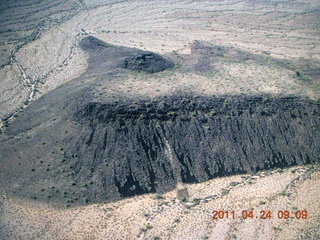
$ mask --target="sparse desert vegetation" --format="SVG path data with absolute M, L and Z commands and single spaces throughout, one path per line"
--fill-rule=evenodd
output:
M 320 19 L 320 4 L 318 0 L 223 1 L 161 1 L 83 0 L 75 1 L 23 0 L 7 1 L 0 2 L 0 239 L 319 239 L 320 151 L 318 144 L 320 135 Z M 232 218 L 212 219 L 213 210 L 234 212 L 239 217 L 245 211 L 247 218 Z M 278 220 L 279 212 L 289 211 L 290 217 Z M 258 218 L 263 210 L 265 215 L 263 219 Z
M 319 166 L 317 165 L 312 168 L 298 167 L 287 169 L 280 173 L 274 170 L 264 171 L 250 175 L 242 175 L 211 180 L 203 183 L 188 185 L 183 186 L 187 189 L 190 199 L 183 201 L 179 201 L 177 189 L 161 195 L 151 194 L 130 198 L 107 204 L 92 204 L 80 207 L 66 208 L 55 208 L 40 202 L 10 198 L 1 190 L 1 239 L 17 238 L 30 239 L 40 238 L 79 239 L 94 238 L 117 239 L 172 239 L 176 238 L 193 239 L 222 239 L 226 238 L 237 239 L 257 238 L 262 239 L 316 239 L 319 235 L 319 201 L 320 177 Z M 235 220 L 230 213 L 229 218 L 217 219 L 212 219 L 214 210 L 221 211 L 235 211 Z M 308 219 L 296 219 L 294 212 L 299 211 L 308 211 Z M 290 211 L 291 217 L 287 219 L 278 219 L 277 212 Z M 270 218 L 256 220 L 256 216 L 260 217 L 262 211 L 269 211 L 273 214 Z M 242 211 L 253 212 L 254 217 L 245 219 L 242 218 Z M 228 189 L 228 194 L 222 194 L 220 189 Z M 290 196 L 280 195 L 284 191 L 290 192 Z M 266 204 L 261 205 L 262 200 Z
M 216 45 L 231 47 L 252 53 L 284 59 L 308 61 L 308 65 L 302 66 L 303 71 L 309 71 L 313 61 L 319 61 L 318 14 L 318 6 L 316 1 L 289 2 L 275 1 L 268 2 L 241 2 L 235 3 L 227 1 L 216 2 L 202 1 L 181 2 L 164 1 L 147 4 L 143 1 L 137 1 L 133 4 L 121 1 L 81 1 L 77 3 L 55 1 L 46 5 L 45 1 L 39 1 L 38 5 L 28 1 L 17 8 L 9 2 L 1 4 L 4 14 L 0 15 L 3 19 L 2 47 L 7 48 L 3 57 L 3 65 L 0 70 L 2 84 L 1 91 L 1 118 L 10 118 L 26 100 L 29 101 L 80 75 L 86 68 L 86 54 L 81 51 L 78 45 L 80 39 L 89 34 L 93 35 L 106 42 L 120 46 L 136 47 L 163 54 L 172 54 L 179 60 L 182 55 L 191 53 L 190 47 L 194 40 L 206 41 Z M 284 72 L 271 68 L 266 64 L 262 67 L 244 62 L 232 65 L 221 62 L 216 81 L 213 86 L 215 94 L 231 90 L 243 92 L 271 91 L 280 94 L 288 89 L 295 88 L 294 94 L 298 92 L 314 98 L 319 98 L 313 88 L 301 90 L 301 86 L 295 82 L 294 73 Z M 33 6 L 39 26 L 30 24 L 29 30 L 24 34 L 28 36 L 25 40 L 18 29 L 34 20 L 31 13 L 25 10 L 24 6 Z M 14 18 L 21 19 L 17 12 L 24 16 L 27 20 L 10 23 Z M 199 76 L 183 74 L 182 79 L 193 79 Z M 159 84 L 153 88 L 162 91 L 164 86 Z M 133 85 L 131 91 L 139 93 L 139 88 Z M 208 91 L 205 84 L 198 91 Z M 181 75 L 173 77 L 181 82 Z M 10 40 L 15 33 L 21 34 Z M 196 86 L 194 82 L 186 88 Z M 313 71 L 318 79 L 319 72 Z M 46 22 L 42 19 L 49 14 Z M 289 81 L 284 86 L 284 81 Z

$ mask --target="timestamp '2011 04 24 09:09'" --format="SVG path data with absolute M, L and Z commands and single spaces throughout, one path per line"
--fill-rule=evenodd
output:
M 280 210 L 272 212 L 273 211 L 267 210 L 261 210 L 260 212 L 256 212 L 252 210 L 242 210 L 241 212 L 237 212 L 233 210 L 232 211 L 214 210 L 213 212 L 212 219 L 237 219 L 241 218 L 242 219 L 272 219 L 270 218 L 287 219 L 291 218 L 300 219 L 306 219 L 308 218 L 308 214 L 307 210 L 297 210 L 293 211 L 285 210 Z

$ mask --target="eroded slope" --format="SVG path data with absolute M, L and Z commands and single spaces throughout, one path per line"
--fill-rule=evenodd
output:
M 179 63 L 181 68 L 172 68 L 175 64 L 168 58 L 150 52 L 107 44 L 93 37 L 85 37 L 80 46 L 90 54 L 88 69 L 83 75 L 45 95 L 25 109 L 9 126 L 2 138 L 1 147 L 2 156 L 1 181 L 6 182 L 6 191 L 16 196 L 31 198 L 68 206 L 96 202 L 111 201 L 138 194 L 154 192 L 163 192 L 173 189 L 177 183 L 191 183 L 202 182 L 218 176 L 250 172 L 271 168 L 318 162 L 320 149 L 318 144 L 320 136 L 319 103 L 306 99 L 294 97 L 282 97 L 270 95 L 198 95 L 196 91 L 185 92 L 180 89 L 172 93 L 160 91 L 155 95 L 150 94 L 138 95 L 134 92 L 127 95 L 125 91 L 118 90 L 118 95 L 105 94 L 104 90 L 121 84 L 132 75 L 154 77 L 172 72 L 185 70 L 197 74 L 207 74 L 216 69 L 214 63 L 223 59 L 239 61 L 237 54 L 256 62 L 260 60 L 259 56 L 247 54 L 224 48 L 195 44 L 196 62 L 186 55 Z M 273 62 L 280 68 L 283 62 Z

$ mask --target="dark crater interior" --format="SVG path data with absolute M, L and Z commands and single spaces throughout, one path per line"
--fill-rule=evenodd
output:
M 159 72 L 164 70 L 168 68 L 172 68 L 174 65 L 173 63 L 156 54 L 152 53 L 143 53 L 138 56 L 125 60 L 122 66 L 123 68 L 128 69 L 135 71 L 141 71 L 151 73 Z
M 160 72 L 166 69 L 174 67 L 174 63 L 170 60 L 159 55 L 155 53 L 138 49 L 129 48 L 125 47 L 117 47 L 106 43 L 92 36 L 88 36 L 83 39 L 80 43 L 80 47 L 84 50 L 90 53 L 89 66 L 87 70 L 93 73 L 101 73 L 107 70 L 111 70 L 115 68 L 122 68 L 134 71 L 152 73 Z

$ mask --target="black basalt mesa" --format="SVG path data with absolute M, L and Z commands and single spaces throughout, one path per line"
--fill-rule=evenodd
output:
M 57 206 L 71 206 L 98 202 L 113 201 L 139 194 L 158 192 L 162 193 L 175 188 L 178 180 L 187 183 L 202 182 L 217 177 L 240 173 L 254 172 L 258 170 L 320 162 L 320 104 L 311 100 L 292 97 L 278 97 L 266 95 L 250 96 L 197 96 L 185 93 L 135 99 L 124 97 L 116 101 L 112 99 L 101 102 L 93 100 L 99 86 L 109 81 L 118 81 L 117 75 L 108 75 L 110 71 L 122 71 L 120 77 L 126 77 L 131 72 L 126 69 L 149 72 L 155 72 L 174 63 L 164 57 L 145 51 L 110 45 L 92 37 L 86 37 L 80 44 L 81 48 L 90 54 L 88 70 L 81 76 L 65 84 L 30 104 L 8 127 L 0 140 L 0 180 L 7 193 L 15 196 L 49 202 Z M 215 48 L 211 51 L 217 58 L 223 49 Z M 202 69 L 208 70 L 212 65 L 204 64 Z M 101 76 L 101 78 L 90 78 L 92 74 Z

